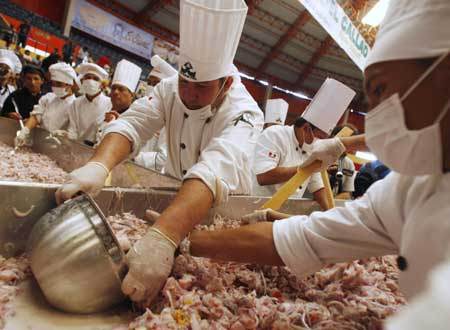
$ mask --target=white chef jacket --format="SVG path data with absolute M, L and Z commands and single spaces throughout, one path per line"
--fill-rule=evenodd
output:
M 75 140 L 83 142 L 85 141 L 96 142 L 96 136 L 98 129 L 105 118 L 105 113 L 111 110 L 112 106 L 110 98 L 101 93 L 90 102 L 85 95 L 79 96 L 72 104 L 72 106 L 69 111 L 69 125 L 68 132 L 69 138 Z
M 138 155 L 134 159 L 135 163 L 146 168 L 154 170 L 160 172 L 164 173 L 164 166 L 167 159 L 167 150 L 166 135 L 164 127 L 160 132 L 159 136 L 155 135 L 142 147 Z
M 53 93 L 47 93 L 39 99 L 38 105 L 35 105 L 31 114 L 36 117 L 41 127 L 50 132 L 53 132 L 57 130 L 66 130 L 69 122 L 69 111 L 76 98 L 73 94 L 63 99 L 57 96 Z
M 284 183 L 278 184 L 262 186 L 257 182 L 256 175 L 267 172 L 277 167 L 289 167 L 298 166 L 306 160 L 308 154 L 299 144 L 295 134 L 294 126 L 290 126 L 274 125 L 264 130 L 258 139 L 255 149 L 253 170 L 255 175 L 253 177 L 253 194 L 260 196 L 272 196 Z M 301 198 L 304 194 L 307 187 L 311 194 L 323 188 L 324 186 L 320 173 L 315 173 L 309 178 L 308 178 L 292 197 Z
M 414 177 L 391 173 L 384 179 L 373 184 L 361 199 L 346 203 L 345 207 L 338 207 L 326 212 L 315 212 L 308 216 L 298 216 L 275 222 L 273 229 L 274 240 L 277 251 L 284 263 L 299 276 L 304 276 L 320 269 L 324 264 L 398 253 L 405 261 L 406 269 L 400 273 L 399 282 L 402 291 L 409 300 L 425 290 L 427 277 L 432 269 L 449 260 L 450 254 L 450 173 L 439 175 Z
M 132 143 L 133 151 L 130 157 L 135 157 L 142 145 L 164 126 L 167 136 L 168 157 L 165 167 L 165 173 L 180 179 L 196 178 L 202 180 L 209 188 L 214 196 L 216 204 L 226 201 L 229 193 L 242 194 L 250 194 L 252 185 L 251 172 L 251 163 L 255 143 L 263 125 L 263 114 L 240 80 L 239 76 L 233 76 L 234 81 L 221 106 L 213 111 L 208 110 L 188 110 L 181 101 L 178 95 L 178 76 L 173 76 L 160 82 L 155 88 L 153 98 L 142 98 L 134 102 L 130 108 L 120 118 L 107 126 L 105 133 L 119 133 L 128 138 Z
M 13 86 L 8 84 L 4 86 L 6 87 L 0 89 L 0 110 L 1 110 L 5 101 L 10 94 L 16 90 L 17 89 Z

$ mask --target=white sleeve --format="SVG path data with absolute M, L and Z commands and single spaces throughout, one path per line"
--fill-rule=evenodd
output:
M 278 253 L 285 264 L 294 271 L 297 276 L 302 277 L 310 274 L 322 268 L 325 264 L 398 253 L 398 248 L 386 231 L 386 224 L 378 216 L 374 210 L 372 200 L 377 200 L 386 188 L 381 181 L 374 184 L 361 199 L 346 203 L 345 207 L 338 207 L 325 212 L 315 212 L 309 216 L 295 216 L 285 220 L 276 221 L 273 226 L 274 243 Z M 389 186 L 391 182 L 385 182 Z
M 105 129 L 103 137 L 110 133 L 117 133 L 126 137 L 132 144 L 132 152 L 130 156 L 131 158 L 136 157 L 143 145 L 158 131 L 165 125 L 165 121 L 163 108 L 162 91 L 162 84 L 158 84 L 155 89 L 154 95 L 152 98 L 146 97 L 141 98 L 135 101 L 126 112 L 123 113 L 120 118 L 110 123 Z
M 399 313 L 388 319 L 385 326 L 386 330 L 421 330 L 426 329 L 441 330 L 445 330 L 449 329 L 450 302 L 450 261 L 446 261 L 434 269 L 428 279 L 427 289 L 415 298 Z
M 199 178 L 207 185 L 214 195 L 215 205 L 226 202 L 229 193 L 242 194 L 250 194 L 252 186 L 251 158 L 256 140 L 259 135 L 263 120 L 262 117 L 262 112 L 250 111 L 245 114 L 245 121 L 235 119 L 231 121 L 227 127 L 222 131 L 220 135 L 212 139 L 206 148 L 202 151 L 198 161 L 185 175 L 184 179 L 195 178 Z
M 325 187 L 320 173 L 314 173 L 311 177 L 308 184 L 307 188 L 310 193 L 313 193 Z
M 344 174 L 342 189 L 343 192 L 352 192 L 355 190 L 354 185 L 354 183 L 356 175 L 355 167 L 352 161 L 346 157 L 344 161 L 345 161 L 345 166 L 344 166 L 347 171 L 352 171 L 352 175 L 350 176 Z
M 280 144 L 273 133 L 273 129 L 269 128 L 262 132 L 257 140 L 254 152 L 254 159 L 253 170 L 256 175 L 260 174 L 265 173 L 277 167 L 280 161 L 283 151 L 281 148 Z
M 76 101 L 74 101 L 70 107 L 68 111 L 69 122 L 68 129 L 68 138 L 72 140 L 77 140 L 78 138 L 78 133 L 76 115 Z
M 35 116 L 39 124 L 41 123 L 42 117 L 45 111 L 48 107 L 50 100 L 50 93 L 45 95 L 39 99 L 38 104 L 34 105 L 32 112 L 31 111 L 30 115 Z

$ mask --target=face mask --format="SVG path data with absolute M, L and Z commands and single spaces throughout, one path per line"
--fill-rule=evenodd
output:
M 92 96 L 97 94 L 100 92 L 101 82 L 91 79 L 87 79 L 82 82 L 83 91 L 88 95 Z
M 146 96 L 150 96 L 149 97 L 153 95 L 154 90 L 154 86 L 148 85 L 146 86 L 146 90 L 145 92 Z
M 67 95 L 67 92 L 65 88 L 63 87 L 52 87 L 52 92 L 58 96 L 60 98 L 62 98 Z
M 437 66 L 440 62 L 446 58 L 447 53 L 438 59 L 409 89 L 401 98 L 397 93 L 382 102 L 366 116 L 365 122 L 366 136 L 366 143 L 380 161 L 393 170 L 399 173 L 412 176 L 438 174 L 442 173 L 443 163 L 442 146 L 440 122 L 445 116 L 450 106 L 450 99 L 433 124 L 420 130 L 408 130 L 405 123 L 404 110 L 402 103 L 409 95 Z

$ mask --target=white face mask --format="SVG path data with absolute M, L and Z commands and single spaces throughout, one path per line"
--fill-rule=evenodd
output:
M 412 176 L 437 174 L 442 173 L 443 165 L 442 144 L 440 122 L 445 116 L 450 106 L 450 99 L 446 104 L 444 108 L 436 119 L 433 125 L 417 130 L 408 130 L 405 123 L 404 110 L 402 103 L 409 95 L 437 66 L 440 62 L 446 58 L 447 53 L 437 60 L 432 65 L 409 89 L 401 98 L 397 93 L 382 102 L 367 115 L 365 120 L 366 142 L 369 147 L 372 151 L 386 166 L 399 173 Z
M 145 95 L 149 97 L 153 95 L 154 90 L 154 86 L 149 85 L 147 84 L 146 88 Z
M 83 80 L 82 84 L 83 92 L 90 96 L 92 96 L 98 94 L 100 91 L 101 83 L 102 82 L 91 79 L 86 79 L 88 80 Z
M 61 98 L 65 97 L 68 93 L 66 89 L 63 87 L 52 87 L 52 91 L 57 97 Z

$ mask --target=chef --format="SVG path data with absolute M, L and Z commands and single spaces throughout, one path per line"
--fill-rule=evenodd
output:
M 308 216 L 297 216 L 271 223 L 265 222 L 236 229 L 213 232 L 191 232 L 191 251 L 194 255 L 212 257 L 216 259 L 286 265 L 301 278 L 318 270 L 326 264 L 398 253 L 397 263 L 400 270 L 400 288 L 410 302 L 407 308 L 387 322 L 386 330 L 447 329 L 450 304 L 448 280 L 450 276 L 449 224 L 450 214 L 450 29 L 450 2 L 446 0 L 392 0 L 365 68 L 365 87 L 370 109 L 365 121 L 366 142 L 373 153 L 394 172 L 371 186 L 362 198 L 325 212 L 316 212 Z
M 76 78 L 76 74 L 73 68 L 64 62 L 51 65 L 49 69 L 52 88 L 52 92 L 48 93 L 41 97 L 38 104 L 34 106 L 29 118 L 22 129 L 18 133 L 15 142 L 15 146 L 23 146 L 30 141 L 30 133 L 33 128 L 39 125 L 42 128 L 50 132 L 67 129 L 69 121 L 69 110 L 75 100 L 72 90 L 73 85 Z
M 0 110 L 1 110 L 6 99 L 10 94 L 16 90 L 16 89 L 13 85 L 9 84 L 9 81 L 12 76 L 14 76 L 16 71 L 20 72 L 22 68 L 22 64 L 17 55 L 13 51 L 4 49 L 0 49 Z
M 264 129 L 274 125 L 284 125 L 287 116 L 289 105 L 287 102 L 282 99 L 271 99 L 267 101 L 265 112 L 265 118 Z
M 76 98 L 69 110 L 69 119 L 68 136 L 70 139 L 79 141 L 91 146 L 95 145 L 97 131 L 100 125 L 103 121 L 106 113 L 110 111 L 112 106 L 110 98 L 102 93 L 103 85 L 103 81 L 108 78 L 107 72 L 98 65 L 91 63 L 88 63 L 79 65 L 78 70 L 81 77 L 81 85 L 82 89 L 85 94 Z
M 59 202 L 72 197 L 79 191 L 94 193 L 102 188 L 111 169 L 129 156 L 133 157 L 139 151 L 140 146 L 165 125 L 168 147 L 167 173 L 183 181 L 177 196 L 145 236 L 132 248 L 127 256 L 129 271 L 122 285 L 123 292 L 135 301 L 153 300 L 164 284 L 172 269 L 175 251 L 181 240 L 206 217 L 211 207 L 225 202 L 230 194 L 249 194 L 251 190 L 251 158 L 256 140 L 263 125 L 263 114 L 240 80 L 238 73 L 233 68 L 233 61 L 246 17 L 247 7 L 243 0 L 180 0 L 180 68 L 179 75 L 162 81 L 156 86 L 153 99 L 140 98 L 122 116 L 107 127 L 103 140 L 92 159 L 86 165 L 70 174 L 70 180 L 57 191 L 56 197 Z
M 154 136 L 146 142 L 144 146 L 141 149 L 139 153 L 134 159 L 136 163 L 144 167 L 160 172 L 164 172 L 163 168 L 167 159 L 167 147 L 165 130 L 163 127 L 160 131 L 156 132 Z M 146 93 L 147 97 L 153 97 L 154 87 L 162 80 L 177 75 L 178 72 L 169 64 L 157 55 L 154 55 L 151 60 L 152 67 L 153 67 L 147 78 L 147 88 Z
M 140 67 L 127 60 L 123 59 L 117 63 L 111 85 L 111 90 L 110 97 L 112 106 L 111 110 L 105 113 L 103 122 L 101 123 L 97 133 L 97 141 L 100 142 L 106 127 L 109 123 L 115 120 L 130 107 L 135 98 L 135 93 L 142 71 Z

